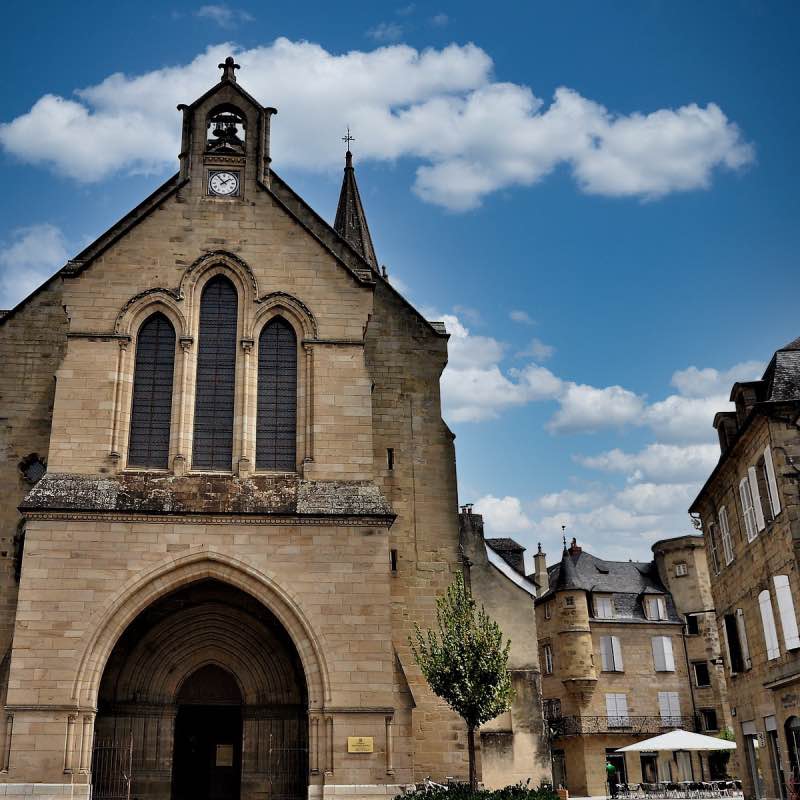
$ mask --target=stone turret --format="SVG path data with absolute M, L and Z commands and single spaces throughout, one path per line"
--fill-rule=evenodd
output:
M 573 539 L 571 547 L 564 549 L 556 583 L 552 588 L 555 594 L 552 613 L 555 621 L 556 636 L 554 644 L 555 654 L 564 686 L 571 693 L 583 695 L 592 692 L 597 681 L 597 672 L 594 665 L 588 593 L 581 586 L 574 561 L 581 555 L 581 550 Z

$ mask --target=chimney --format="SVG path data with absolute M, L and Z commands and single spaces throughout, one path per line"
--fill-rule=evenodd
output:
M 570 556 L 579 556 L 582 552 L 582 548 L 577 545 L 576 538 L 573 537 L 570 546 L 568 550 Z
M 534 573 L 533 577 L 537 590 L 537 597 L 545 594 L 549 589 L 549 577 L 546 565 L 546 555 L 542 550 L 541 543 L 539 543 L 537 551 L 534 557 Z

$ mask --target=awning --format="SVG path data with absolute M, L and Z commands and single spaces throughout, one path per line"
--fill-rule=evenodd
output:
M 731 750 L 736 749 L 736 744 L 733 742 L 680 729 L 678 729 L 618 749 L 617 752 L 666 751 L 702 751 Z

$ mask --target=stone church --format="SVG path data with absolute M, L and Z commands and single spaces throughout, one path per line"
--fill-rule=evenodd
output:
M 439 380 L 448 356 L 444 326 L 426 320 L 390 284 L 379 268 L 348 151 L 339 205 L 333 227 L 316 214 L 272 169 L 269 133 L 276 109 L 262 106 L 241 87 L 230 57 L 219 82 L 190 105 L 184 105 L 179 171 L 25 300 L 0 316 L 0 553 L 1 722 L 0 727 L 0 795 L 128 800 L 232 800 L 391 796 L 409 782 L 467 775 L 463 723 L 431 693 L 411 657 L 408 641 L 414 623 L 434 624 L 436 598 L 462 569 L 479 597 L 512 638 L 511 665 L 516 694 L 512 710 L 482 730 L 479 767 L 487 785 L 550 778 L 550 761 L 542 719 L 533 586 L 486 550 L 479 516 L 458 512 L 454 437 L 441 418 Z

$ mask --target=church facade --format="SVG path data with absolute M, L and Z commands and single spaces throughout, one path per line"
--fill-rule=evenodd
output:
M 496 617 L 508 629 L 531 632 L 512 639 L 512 667 L 518 692 L 511 715 L 491 726 L 481 752 L 484 780 L 550 779 L 550 766 L 542 715 L 531 588 L 487 563 L 480 533 L 459 523 L 453 436 L 440 416 L 439 378 L 448 357 L 444 326 L 425 320 L 388 282 L 378 267 L 349 153 L 335 225 L 329 226 L 271 169 L 270 128 L 275 109 L 263 107 L 238 85 L 233 59 L 226 60 L 221 81 L 183 111 L 180 171 L 12 311 L 0 313 L 0 521 L 4 548 L 0 581 L 0 635 L 4 713 L 0 730 L 0 791 L 7 796 L 228 800 L 384 795 L 424 776 L 465 778 L 467 761 L 463 723 L 430 693 L 409 652 L 412 625 L 435 623 L 435 600 L 459 570 L 475 569 L 476 585 L 509 595 Z

